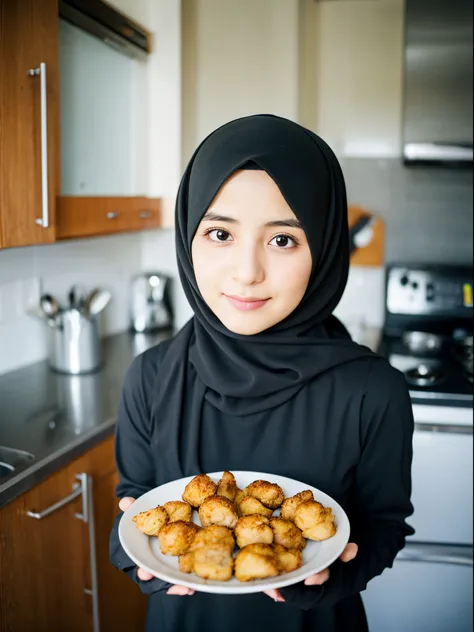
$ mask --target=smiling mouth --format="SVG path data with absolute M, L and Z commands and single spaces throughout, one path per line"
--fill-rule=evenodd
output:
M 242 311 L 246 311 L 255 310 L 260 308 L 264 306 L 270 299 L 255 298 L 247 297 L 241 297 L 226 295 L 224 295 L 230 303 L 234 307 Z

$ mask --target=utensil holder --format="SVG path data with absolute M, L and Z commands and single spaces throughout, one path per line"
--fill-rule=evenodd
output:
M 78 375 L 90 373 L 99 370 L 102 364 L 101 346 L 98 327 L 98 322 L 96 318 L 88 318 L 75 309 L 63 310 L 58 316 L 54 326 L 48 328 L 48 341 L 49 363 L 52 370 L 59 373 Z

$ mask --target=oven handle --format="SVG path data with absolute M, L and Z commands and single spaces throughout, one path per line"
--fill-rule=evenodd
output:
M 417 545 L 409 542 L 402 551 L 397 556 L 397 561 L 437 563 L 466 566 L 473 566 L 473 556 L 472 547 L 459 547 L 468 549 L 468 552 L 460 552 L 454 547 L 445 547 L 437 545 L 426 544 Z
M 434 423 L 415 423 L 414 427 L 415 431 L 420 432 L 437 432 L 454 434 L 458 434 L 473 435 L 473 426 L 471 425 L 454 424 Z

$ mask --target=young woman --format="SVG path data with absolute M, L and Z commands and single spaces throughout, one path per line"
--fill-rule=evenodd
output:
M 116 434 L 116 459 L 120 480 L 117 490 L 122 511 L 137 497 L 156 486 L 186 476 L 222 470 L 251 470 L 284 475 L 319 488 L 337 500 L 345 509 L 351 522 L 351 541 L 340 559 L 328 569 L 297 585 L 260 594 L 227 596 L 198 593 L 181 586 L 171 586 L 137 568 L 121 548 L 117 534 L 118 517 L 111 538 L 111 563 L 126 572 L 150 598 L 147 622 L 148 632 L 261 632 L 262 628 L 277 632 L 356 632 L 368 630 L 360 594 L 369 580 L 390 566 L 412 530 L 404 521 L 413 512 L 410 501 L 413 418 L 404 377 L 381 358 L 353 342 L 342 325 L 332 314 L 346 286 L 349 264 L 346 190 L 339 163 L 328 146 L 316 135 L 291 121 L 273 116 L 261 115 L 238 119 L 216 130 L 197 148 L 182 178 L 176 208 L 176 242 L 180 279 L 195 315 L 175 337 L 141 354 L 132 364 L 124 382 Z

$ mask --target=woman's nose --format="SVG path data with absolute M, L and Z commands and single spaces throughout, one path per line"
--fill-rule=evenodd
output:
M 234 253 L 235 257 L 234 262 L 234 279 L 238 282 L 245 285 L 250 285 L 262 282 L 265 277 L 264 258 L 259 248 L 253 245 L 242 246 L 234 249 Z

